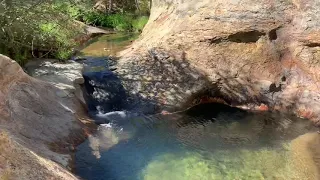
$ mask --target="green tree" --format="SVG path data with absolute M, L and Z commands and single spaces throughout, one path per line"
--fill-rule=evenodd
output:
M 148 19 L 150 1 L 148 0 L 66 0 L 0 0 L 0 53 L 7 55 L 23 64 L 28 59 L 36 57 L 52 57 L 62 59 L 66 59 L 71 55 L 73 47 L 77 46 L 77 38 L 83 34 L 84 30 L 82 25 L 76 21 L 81 21 L 90 25 L 102 26 L 115 29 L 121 31 L 141 31 Z M 98 9 L 96 5 L 99 1 L 103 8 Z

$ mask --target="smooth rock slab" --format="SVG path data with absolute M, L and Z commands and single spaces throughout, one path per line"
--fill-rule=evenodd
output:
M 85 137 L 83 129 L 84 125 L 78 120 L 79 106 L 79 101 L 71 97 L 66 97 L 62 90 L 49 83 L 28 76 L 16 62 L 2 55 L 0 55 L 0 132 L 0 180 L 4 173 L 9 173 L 11 179 L 78 179 L 66 169 L 68 164 L 71 159 L 71 151 L 69 148 L 82 141 Z M 51 66 L 46 73 L 55 71 Z

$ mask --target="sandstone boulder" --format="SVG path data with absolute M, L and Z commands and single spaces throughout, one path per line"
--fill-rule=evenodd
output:
M 170 0 L 154 0 L 149 21 L 144 29 L 141 37 L 127 50 L 121 53 L 122 57 L 119 61 L 117 71 L 122 80 L 125 87 L 133 97 L 157 105 L 158 109 L 178 109 L 185 106 L 191 106 L 196 98 L 202 100 L 204 96 L 217 97 L 234 106 L 247 105 L 258 106 L 264 109 L 277 110 L 293 112 L 302 117 L 309 118 L 318 123 L 320 112 L 320 94 L 319 90 L 320 66 L 320 38 L 320 2 L 313 0 L 284 0 L 276 1 L 264 0 L 260 1 L 252 0 L 205 0 L 201 1 L 191 0 L 182 1 Z
M 74 98 L 62 98 L 58 96 L 62 90 L 48 83 L 32 78 L 26 74 L 16 62 L 0 54 L 0 153 L 0 179 L 78 179 L 67 171 L 68 164 L 71 159 L 70 154 L 75 144 L 81 142 L 85 137 L 83 126 L 78 119 L 78 114 L 80 107 L 80 103 Z

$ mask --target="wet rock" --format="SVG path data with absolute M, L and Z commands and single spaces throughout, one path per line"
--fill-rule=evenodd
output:
M 126 104 L 126 93 L 119 78 L 113 72 L 109 70 L 109 62 L 103 59 L 94 58 L 90 60 L 84 61 L 85 66 L 83 72 L 85 92 L 85 99 L 87 103 L 89 110 L 94 112 L 98 112 L 102 113 L 124 109 Z

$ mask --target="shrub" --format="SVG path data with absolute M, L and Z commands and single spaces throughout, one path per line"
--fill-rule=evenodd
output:
M 16 60 L 21 64 L 25 63 L 27 59 L 34 57 L 40 57 L 43 55 L 54 56 L 62 54 L 64 55 L 58 57 L 66 57 L 66 52 L 70 52 L 70 50 L 75 44 L 74 38 L 83 30 L 78 24 L 74 23 L 73 19 L 66 15 L 60 11 L 56 10 L 52 3 L 52 2 L 24 0 L 7 1 L 12 3 L 12 4 L 4 2 L 0 3 L 0 14 L 0 26 L 2 27 L 0 35 L 0 53 L 4 54 Z
M 142 16 L 140 17 L 139 17 L 133 20 L 132 25 L 134 30 L 138 31 L 142 31 L 144 27 L 147 23 L 149 18 L 146 16 Z
M 27 59 L 34 57 L 43 57 L 43 55 L 55 58 L 63 59 L 67 59 L 72 53 L 71 49 L 77 45 L 74 40 L 83 30 L 80 24 L 75 22 L 76 19 L 90 25 L 100 26 L 114 29 L 118 31 L 141 31 L 147 20 L 146 16 L 140 17 L 129 13 L 125 9 L 117 10 L 115 14 L 108 14 L 93 10 L 93 1 L 89 0 L 45 0 L 41 1 L 25 0 L 0 1 L 0 53 L 4 54 L 16 60 L 21 64 L 25 63 Z M 123 5 L 132 6 L 131 4 L 121 2 Z
M 86 24 L 105 27 L 114 29 L 118 31 L 142 31 L 143 27 L 144 27 L 148 20 L 148 16 L 142 16 L 140 17 L 133 14 L 128 14 L 130 13 L 124 14 L 120 13 L 116 14 L 110 14 L 110 15 L 102 13 L 96 12 L 89 12 L 89 13 L 83 16 L 83 19 Z

